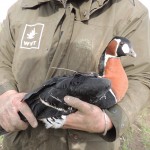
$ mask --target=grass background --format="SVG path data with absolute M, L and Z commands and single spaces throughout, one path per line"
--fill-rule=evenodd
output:
M 146 108 L 141 112 L 141 113 L 136 119 L 134 123 L 128 130 L 127 133 L 126 133 L 121 137 L 121 141 L 122 145 L 120 150 L 150 150 L 150 112 L 149 114 L 150 110 L 150 106 Z

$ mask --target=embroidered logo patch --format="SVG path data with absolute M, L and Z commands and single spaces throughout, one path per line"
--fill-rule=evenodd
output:
M 32 25 L 26 24 L 25 26 L 22 37 L 21 42 L 20 48 L 29 49 L 38 49 L 40 48 L 40 44 L 43 31 L 44 27 L 44 24 L 40 23 L 37 23 Z

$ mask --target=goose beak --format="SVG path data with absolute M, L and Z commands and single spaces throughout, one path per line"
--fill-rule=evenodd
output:
M 133 49 L 131 49 L 129 55 L 130 56 L 135 58 L 137 55 Z

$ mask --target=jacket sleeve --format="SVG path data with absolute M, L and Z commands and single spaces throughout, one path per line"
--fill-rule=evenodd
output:
M 139 3 L 137 3 L 135 7 L 131 10 L 132 12 L 130 16 L 131 17 L 128 16 L 129 19 L 122 21 L 122 23 L 118 22 L 116 24 L 116 29 L 115 34 L 118 35 L 126 37 L 132 42 L 134 50 L 135 50 L 137 54 L 137 58 L 131 58 L 127 57 L 122 59 L 122 62 L 128 77 L 129 81 L 129 87 L 127 92 L 123 100 L 113 107 L 107 110 L 106 111 L 107 114 L 111 119 L 114 125 L 114 128 L 109 131 L 105 137 L 102 137 L 108 141 L 112 141 L 121 136 L 134 120 L 138 114 L 147 104 L 150 100 L 150 27 L 148 11 Z
M 14 36 L 13 32 L 11 28 L 11 22 L 10 24 L 9 13 L 7 17 L 4 21 L 2 25 L 2 28 L 0 32 L 0 94 L 1 94 L 9 90 L 17 90 L 16 83 L 12 72 L 13 56 L 15 48 Z

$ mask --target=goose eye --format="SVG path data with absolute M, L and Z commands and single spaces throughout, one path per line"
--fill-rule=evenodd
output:
M 124 42 L 120 42 L 121 47 L 123 44 L 124 46 Z

